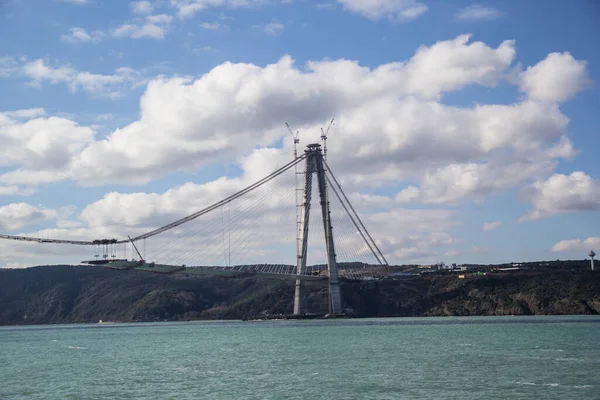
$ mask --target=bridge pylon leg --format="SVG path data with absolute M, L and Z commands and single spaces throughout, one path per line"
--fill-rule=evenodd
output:
M 306 160 L 305 180 L 302 210 L 300 232 L 298 251 L 297 258 L 297 269 L 296 273 L 300 275 L 304 274 L 306 270 L 308 238 L 312 191 L 312 175 L 315 169 L 315 162 L 314 157 L 308 156 Z M 303 282 L 297 278 L 295 287 L 294 306 L 294 315 L 300 315 L 305 312 L 305 308 L 303 294 Z
M 297 274 L 302 275 L 306 271 L 309 224 L 312 190 L 312 174 L 316 173 L 317 177 L 327 256 L 327 269 L 329 281 L 329 312 L 334 314 L 343 313 L 340 287 L 332 228 L 323 158 L 320 145 L 316 144 L 311 144 L 307 150 L 304 193 L 299 243 L 301 242 L 298 252 L 297 259 Z M 302 280 L 296 279 L 294 302 L 294 314 L 297 315 L 304 313 Z
M 329 205 L 326 181 L 322 155 L 319 150 L 315 158 L 316 170 L 318 181 L 320 200 L 322 215 L 326 248 L 328 273 L 329 279 L 329 296 L 330 294 L 329 311 L 332 314 L 338 314 L 343 313 L 339 279 L 333 234 L 333 228 L 331 222 L 331 217 Z

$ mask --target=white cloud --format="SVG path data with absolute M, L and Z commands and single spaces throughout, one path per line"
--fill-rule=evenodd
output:
M 273 36 L 276 36 L 282 33 L 284 29 L 284 25 L 282 23 L 275 21 L 268 23 L 264 28 L 264 32 Z
M 600 181 L 591 177 L 580 171 L 576 171 L 569 175 L 555 174 L 544 181 L 538 181 L 522 190 L 522 198 L 533 205 L 534 209 L 520 220 L 534 220 L 558 214 L 579 211 L 591 211 L 600 210 Z
M 111 31 L 112 36 L 118 38 L 147 39 L 164 39 L 170 28 L 173 17 L 166 14 L 159 14 L 146 16 L 144 20 L 131 23 L 126 23 Z
M 54 182 L 65 178 L 72 159 L 94 140 L 94 132 L 91 128 L 79 126 L 74 122 L 64 118 L 53 117 L 45 118 L 45 111 L 41 109 L 31 109 L 0 113 L 0 166 L 8 167 L 13 166 L 18 168 L 0 175 L 0 191 L 5 194 L 22 195 L 31 194 L 32 189 L 15 188 L 19 185 L 36 185 L 43 182 Z
M 588 252 L 595 249 L 600 251 L 600 237 L 589 237 L 583 240 L 579 239 L 567 240 L 563 240 L 558 242 L 550 249 L 554 252 L 582 252 L 580 253 Z
M 60 0 L 63 2 L 79 5 L 86 4 L 90 3 L 89 2 L 89 0 Z
M 94 140 L 94 131 L 87 127 L 82 127 L 67 119 L 55 117 L 31 119 L 25 122 L 10 118 L 11 113 L 0 113 L 0 166 L 7 166 L 16 165 L 21 168 L 32 169 L 44 169 L 48 171 L 67 167 L 75 154 L 80 152 Z M 9 177 L 10 173 L 0 176 L 0 182 L 11 184 Z M 18 173 L 19 170 L 11 172 L 14 173 Z M 29 182 L 19 182 L 27 184 Z
M 385 18 L 395 21 L 412 21 L 428 11 L 428 7 L 424 4 L 416 0 L 336 0 L 342 5 L 345 10 L 361 15 L 372 20 L 379 20 Z
M 526 71 L 522 72 L 520 76 L 521 82 L 520 86 L 521 91 L 525 92 L 530 99 L 547 102 L 563 102 L 571 99 L 578 93 L 591 85 L 591 81 L 588 76 L 586 70 L 586 62 L 574 59 L 570 53 L 566 52 L 562 53 L 551 53 L 546 58 L 535 65 L 528 67 Z
M 97 43 L 101 41 L 105 36 L 104 32 L 98 30 L 93 32 L 89 33 L 83 28 L 73 27 L 68 35 L 62 35 L 60 40 L 70 43 L 81 43 L 88 42 Z
M 158 14 L 156 15 L 150 15 L 146 17 L 146 19 L 149 23 L 156 24 L 169 24 L 173 21 L 173 17 L 169 15 L 165 14 Z
M 453 211 L 432 209 L 426 210 L 395 208 L 388 211 L 362 215 L 367 227 L 375 227 L 377 234 L 375 239 L 383 253 L 396 262 L 417 263 L 431 263 L 437 261 L 439 249 L 459 242 L 446 231 L 457 225 Z
M 154 10 L 153 4 L 148 1 L 136 1 L 129 4 L 131 8 L 133 13 L 137 15 L 146 15 L 151 14 Z
M 456 13 L 456 19 L 463 21 L 487 21 L 496 19 L 501 17 L 502 13 L 498 10 L 492 7 L 488 7 L 477 4 L 474 4 L 461 9 Z
M 14 231 L 28 225 L 33 225 L 45 220 L 56 218 L 57 213 L 56 210 L 48 209 L 41 209 L 30 205 L 26 203 L 13 203 L 4 206 L 0 206 L 0 229 L 3 231 Z
M 409 95 L 437 98 L 441 91 L 455 90 L 471 82 L 490 82 L 512 61 L 511 43 L 502 44 L 496 51 L 479 43 L 467 44 L 462 37 L 447 44 L 439 43 L 429 48 L 421 48 L 415 57 L 405 64 L 393 63 L 370 70 L 348 60 L 309 62 L 305 71 L 295 67 L 290 57 L 284 57 L 277 63 L 263 68 L 248 64 L 223 64 L 196 80 L 176 79 L 158 79 L 150 82 L 141 102 L 141 119 L 86 149 L 78 159 L 78 170 L 88 170 L 87 165 L 108 164 L 103 170 L 106 175 L 98 181 L 90 176 L 83 180 L 98 183 L 116 179 L 147 181 L 158 172 L 182 168 L 191 170 L 250 149 L 257 143 L 268 144 L 282 135 L 281 115 L 296 116 L 288 122 L 308 128 L 345 109 L 348 128 L 344 134 L 353 139 L 351 148 L 346 149 L 377 169 L 376 158 L 388 163 L 393 159 L 400 159 L 405 152 L 413 154 L 415 146 L 433 135 L 438 138 L 440 152 L 459 148 L 457 138 L 448 127 L 447 143 L 437 130 L 452 121 L 452 109 L 438 104 L 422 103 L 411 98 L 404 100 L 397 99 Z M 377 149 L 368 147 L 369 140 L 361 134 L 365 131 L 381 131 L 388 144 L 381 143 L 385 148 L 383 158 Z M 447 78 L 437 75 L 435 79 L 424 79 L 420 77 L 435 60 L 435 52 L 441 52 L 440 70 L 450 71 Z M 452 47 L 461 48 L 460 53 L 472 53 L 472 63 L 446 55 Z M 497 131 L 488 129 L 490 139 L 483 144 L 493 148 Z M 398 124 L 407 118 L 415 123 L 402 123 L 404 133 L 399 135 Z M 487 112 L 490 118 L 498 118 L 491 106 Z M 439 121 L 431 117 L 432 113 L 443 115 Z M 171 132 L 169 138 L 164 135 L 165 131 Z M 365 118 L 366 114 L 376 118 Z
M 282 127 L 283 117 L 303 133 L 303 143 L 319 140 L 319 125 L 336 115 L 340 130 L 332 133 L 340 137 L 330 142 L 331 160 L 336 169 L 360 171 L 346 176 L 343 183 L 353 190 L 357 187 L 374 187 L 409 180 L 421 183 L 400 193 L 398 200 L 403 202 L 456 203 L 465 198 L 480 199 L 493 192 L 515 186 L 550 173 L 555 164 L 554 158 L 564 156 L 572 150 L 565 131 L 568 121 L 556 105 L 527 101 L 510 105 L 479 105 L 471 108 L 446 106 L 439 102 L 442 95 L 475 84 L 491 87 L 504 76 L 515 58 L 514 42 L 508 41 L 493 49 L 480 42 L 470 42 L 467 34 L 454 39 L 420 47 L 410 60 L 386 64 L 370 69 L 348 60 L 314 61 L 299 69 L 288 56 L 264 67 L 248 64 L 223 63 L 199 78 L 160 78 L 151 81 L 140 101 L 140 119 L 113 132 L 104 139 L 90 143 L 72 157 L 71 162 L 60 171 L 46 171 L 23 168 L 4 174 L 5 184 L 14 185 L 58 179 L 74 179 L 83 184 L 145 183 L 167 172 L 178 170 L 194 171 L 211 163 L 239 158 L 258 145 L 268 145 L 287 133 Z M 61 82 L 74 75 L 73 71 L 57 68 L 38 75 L 40 80 Z M 290 151 L 287 141 L 282 153 Z
M 481 164 L 477 163 L 453 164 L 440 168 L 432 172 L 425 172 L 422 178 L 420 187 L 410 186 L 398 193 L 395 199 L 401 203 L 425 203 L 442 204 L 447 203 L 456 204 L 466 199 L 482 200 L 489 194 L 527 182 L 531 178 L 550 172 L 554 166 L 551 162 L 514 161 L 506 164 Z
M 84 71 L 79 71 L 70 66 L 63 66 L 55 67 L 48 65 L 46 61 L 42 59 L 36 59 L 25 63 L 20 68 L 19 72 L 26 77 L 31 79 L 28 85 L 40 87 L 42 83 L 58 84 L 60 83 L 67 84 L 74 93 L 81 90 L 94 94 L 111 97 L 119 96 L 123 90 L 133 87 L 141 82 L 141 78 L 137 72 L 129 68 L 124 67 L 116 69 L 114 74 L 110 75 L 96 74 Z
M 492 222 L 487 222 L 483 224 L 482 229 L 482 230 L 487 231 L 489 231 L 497 228 L 501 226 L 502 226 L 503 223 L 500 221 L 496 221 Z
M 441 41 L 431 46 L 423 46 L 418 49 L 409 64 L 405 66 L 410 75 L 404 84 L 410 89 L 415 88 L 414 94 L 422 93 L 429 97 L 435 97 L 443 91 L 451 91 L 462 87 L 467 84 L 480 84 L 486 86 L 493 86 L 504 76 L 506 69 L 513 61 L 516 53 L 513 41 L 503 41 L 497 49 L 486 46 L 483 42 L 470 42 L 471 35 L 460 35 L 453 40 Z
M 573 145 L 569 138 L 563 135 L 558 142 L 554 144 L 551 148 L 549 148 L 547 152 L 547 156 L 551 158 L 558 158 L 571 159 L 575 157 L 579 152 L 573 148 Z

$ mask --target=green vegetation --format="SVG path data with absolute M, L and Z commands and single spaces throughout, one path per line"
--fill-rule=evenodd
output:
M 167 275 L 134 270 L 113 270 L 95 266 L 48 266 L 19 270 L 0 270 L 0 324 L 34 324 L 112 321 L 137 321 L 252 318 L 264 314 L 286 314 L 292 311 L 294 281 L 253 275 L 234 277 L 179 273 Z M 509 315 L 582 314 L 596 314 L 600 312 L 600 272 L 578 269 L 496 275 L 474 276 L 467 279 L 458 279 L 456 275 L 435 275 L 358 282 L 354 281 L 341 282 L 344 306 L 363 316 Z M 306 281 L 308 307 L 311 312 L 327 313 L 327 281 Z

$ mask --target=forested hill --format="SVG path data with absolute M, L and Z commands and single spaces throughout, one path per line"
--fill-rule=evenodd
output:
M 183 274 L 161 275 L 137 271 L 119 271 L 89 266 L 48 266 L 17 270 L 0 269 L 0 324 L 38 324 L 110 321 L 137 321 L 252 318 L 264 314 L 290 313 L 292 309 L 294 281 L 253 276 L 241 278 L 190 276 Z M 395 316 L 563 314 L 598 314 L 600 310 L 600 271 L 579 270 L 521 274 L 491 275 L 459 279 L 457 275 L 413 277 L 404 279 L 341 283 L 344 306 L 353 310 L 359 315 L 376 317 Z M 309 311 L 326 313 L 326 282 L 307 282 Z

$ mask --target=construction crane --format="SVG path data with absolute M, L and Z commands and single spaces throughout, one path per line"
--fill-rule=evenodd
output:
M 327 134 L 328 134 L 331 127 L 334 123 L 335 118 L 332 118 L 325 132 L 321 126 L 321 134 L 322 132 L 321 138 L 323 141 L 323 157 L 325 160 L 326 162 L 327 158 L 327 147 L 326 143 L 327 139 Z

